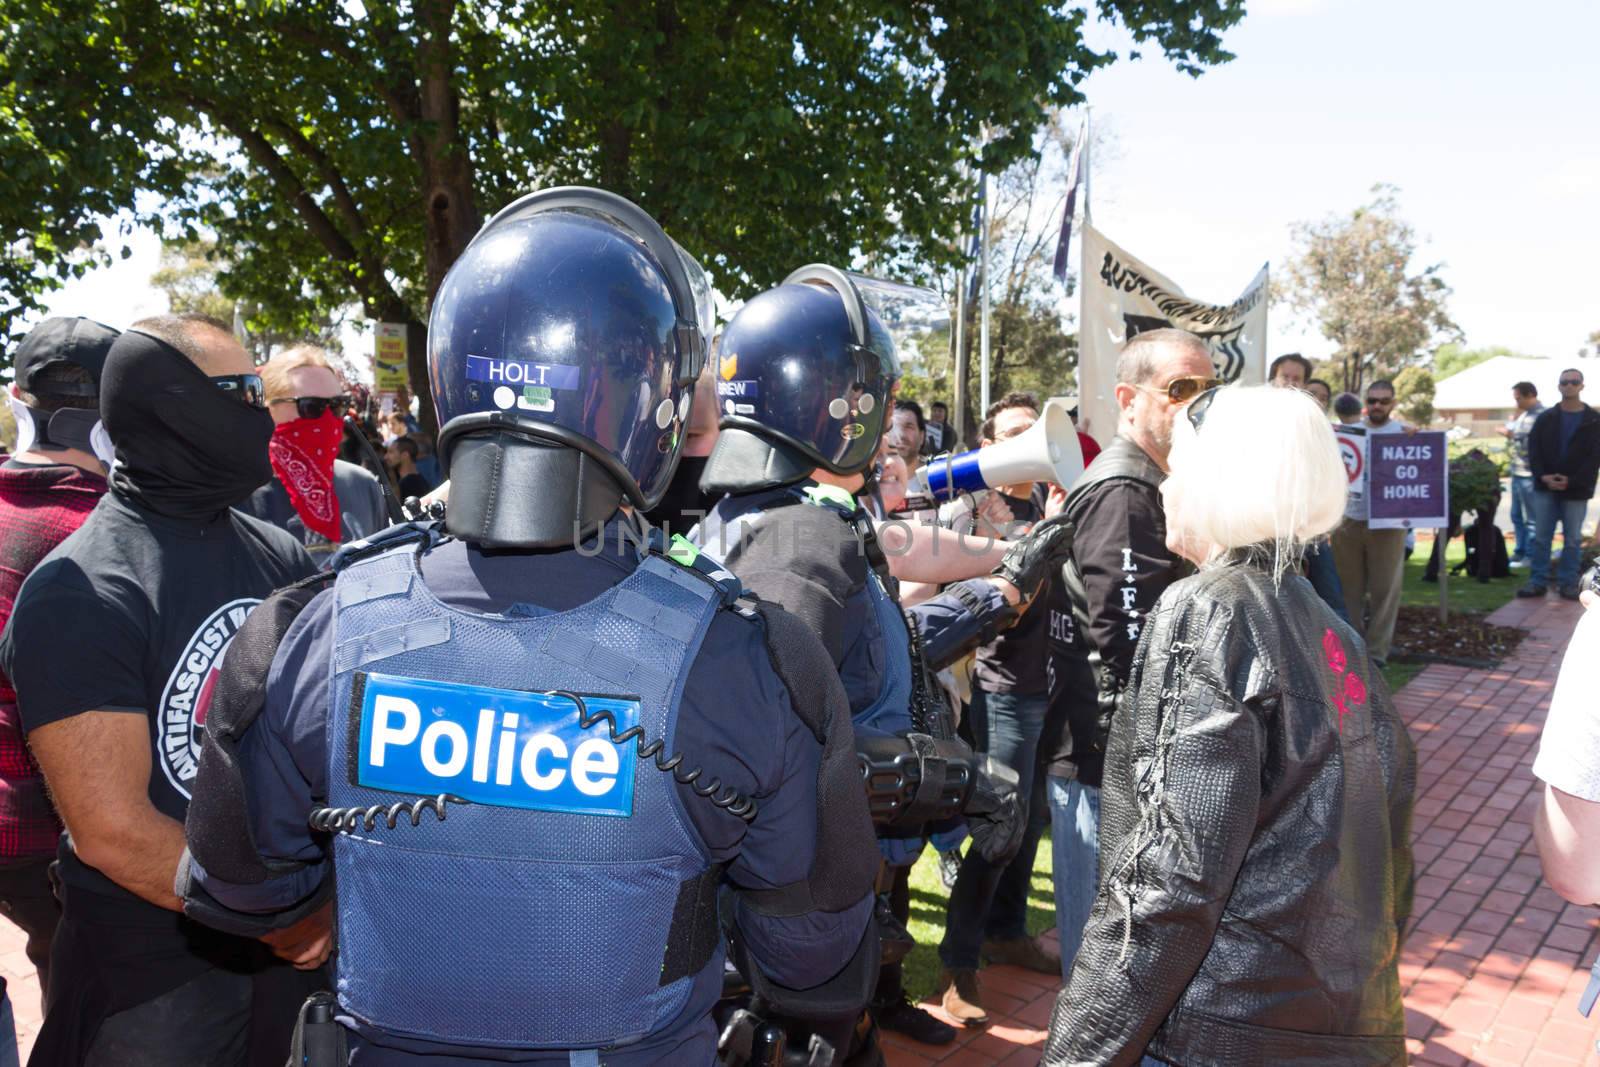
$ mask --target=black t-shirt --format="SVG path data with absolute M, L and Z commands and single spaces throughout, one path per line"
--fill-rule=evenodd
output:
M 1046 647 L 1048 616 L 1040 603 L 1024 614 L 1015 626 L 996 637 L 994 641 L 978 649 L 973 672 L 978 685 L 987 692 L 1033 696 L 1046 694 Z M 1021 499 L 1002 494 L 1016 522 L 1030 526 L 1044 517 L 1040 500 L 1043 494 L 1036 491 L 1033 499 Z
M 26 731 L 89 711 L 124 711 L 148 716 L 152 751 L 149 798 L 158 811 L 182 822 L 185 816 L 207 707 L 225 649 L 251 609 L 275 589 L 315 572 L 315 564 L 292 535 L 234 510 L 208 523 L 168 518 L 136 506 L 113 491 L 105 495 L 85 523 L 42 561 L 20 589 L 11 619 L 0 641 L 0 662 L 17 689 L 20 718 Z M 98 872 L 69 856 L 62 873 L 71 885 L 127 899 L 136 899 Z
M 413 472 L 400 478 L 398 485 L 398 495 L 401 501 L 412 497 L 421 498 L 431 491 L 432 487 L 421 474 Z

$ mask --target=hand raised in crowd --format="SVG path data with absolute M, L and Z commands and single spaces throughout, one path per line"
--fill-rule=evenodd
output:
M 270 947 L 275 955 L 301 970 L 314 970 L 323 965 L 331 953 L 332 943 L 332 911 L 333 903 L 331 899 L 320 908 L 291 926 L 262 935 L 260 939 Z
M 1044 517 L 1048 519 L 1063 514 L 1068 496 L 1068 490 L 1062 486 L 1050 484 L 1044 511 Z
M 1003 496 L 997 492 L 988 492 L 983 495 L 972 516 L 973 524 L 972 533 L 982 536 L 990 536 L 1007 540 L 1009 530 L 1011 537 L 1017 534 L 1009 529 L 1015 521 L 1015 515 Z

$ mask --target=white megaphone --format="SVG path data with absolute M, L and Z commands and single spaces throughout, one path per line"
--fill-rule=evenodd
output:
M 1069 489 L 1084 469 L 1081 446 L 1067 408 L 1055 399 L 1047 401 L 1033 427 L 1010 440 L 959 454 L 937 456 L 916 470 L 907 487 L 908 504 L 917 497 L 940 502 L 954 499 L 964 493 L 1035 481 L 1048 481 Z

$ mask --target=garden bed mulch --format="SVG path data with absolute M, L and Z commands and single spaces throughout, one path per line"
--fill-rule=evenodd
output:
M 1519 628 L 1489 624 L 1484 613 L 1460 611 L 1452 612 L 1448 622 L 1441 623 L 1437 609 L 1432 607 L 1402 606 L 1399 610 L 1391 658 L 1403 662 L 1437 662 L 1473 667 L 1493 667 L 1514 651 L 1526 634 Z

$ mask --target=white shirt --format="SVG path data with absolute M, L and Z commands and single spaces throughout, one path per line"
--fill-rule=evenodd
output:
M 1600 673 L 1600 610 L 1586 610 L 1574 631 L 1562 663 L 1541 738 L 1539 750 L 1532 769 L 1536 777 L 1562 791 L 1590 802 L 1600 802 L 1600 700 L 1595 696 Z

